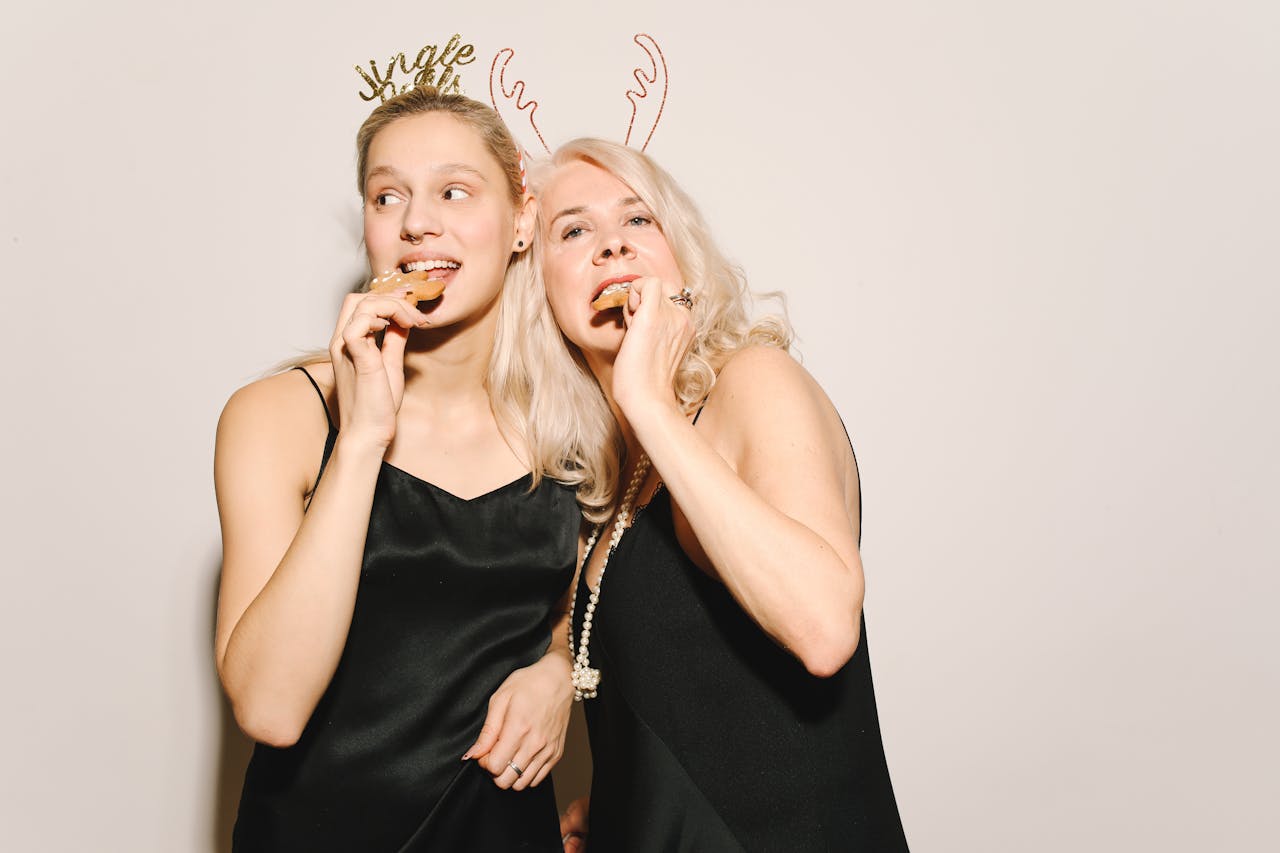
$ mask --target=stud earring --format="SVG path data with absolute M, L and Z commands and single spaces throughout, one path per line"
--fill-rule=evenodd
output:
M 523 249 L 525 244 L 523 240 L 521 240 L 517 242 L 517 247 Z

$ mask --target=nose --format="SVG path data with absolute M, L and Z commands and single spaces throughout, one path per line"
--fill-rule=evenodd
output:
M 619 235 L 610 235 L 605 238 L 597 255 L 597 263 L 605 262 L 615 257 L 626 258 L 635 257 L 635 252 Z
M 442 232 L 443 227 L 441 218 L 434 206 L 423 200 L 416 198 L 410 200 L 405 206 L 405 212 L 402 224 L 401 239 L 413 244 L 420 243 L 424 236 L 439 236 Z

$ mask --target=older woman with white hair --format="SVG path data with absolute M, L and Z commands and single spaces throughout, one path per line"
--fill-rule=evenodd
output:
M 694 205 L 667 174 L 643 154 L 613 143 L 583 139 L 565 145 L 533 177 L 540 208 L 536 250 L 549 315 L 533 333 L 563 338 L 534 381 L 575 388 L 570 462 L 586 483 L 578 492 L 593 526 L 584 544 L 570 630 L 575 694 L 585 700 L 595 770 L 589 804 L 579 801 L 565 817 L 566 849 L 621 851 L 894 851 L 907 849 L 881 742 L 862 615 L 864 583 L 859 551 L 861 497 L 856 460 L 839 415 L 817 382 L 787 353 L 791 331 L 782 319 L 748 320 L 746 283 L 715 247 Z

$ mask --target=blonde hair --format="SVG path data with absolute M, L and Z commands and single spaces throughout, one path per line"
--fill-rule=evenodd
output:
M 538 163 L 531 176 L 535 195 L 545 186 L 556 167 L 581 160 L 607 171 L 628 186 L 653 214 L 671 249 L 686 286 L 693 294 L 694 340 L 673 381 L 676 398 L 686 412 L 694 412 L 706 398 L 722 365 L 736 352 L 753 344 L 789 349 L 793 336 L 780 293 L 760 294 L 780 301 L 783 313 L 751 321 L 748 309 L 754 298 L 740 269 L 723 257 L 693 201 L 660 166 L 643 153 L 613 142 L 583 137 L 561 146 L 547 162 Z M 540 268 L 535 268 L 523 311 L 533 319 L 528 328 L 529 365 L 535 394 L 528 437 L 531 456 L 553 476 L 574 485 L 587 519 L 605 521 L 613 507 L 623 445 L 617 424 L 596 381 L 577 348 L 562 335 L 551 316 Z M 533 249 L 541 251 L 542 210 Z

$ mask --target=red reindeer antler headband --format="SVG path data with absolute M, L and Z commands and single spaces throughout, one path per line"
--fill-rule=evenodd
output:
M 626 89 L 625 96 L 632 106 L 631 116 L 623 142 L 630 146 L 633 134 L 638 141 L 643 133 L 643 143 L 638 146 L 643 152 L 651 140 L 663 113 L 668 89 L 668 71 L 664 56 L 656 40 L 648 34 L 635 34 L 633 41 L 645 52 L 648 62 L 633 69 L 632 74 L 636 87 Z M 491 103 L 515 136 L 525 120 L 544 151 L 551 151 L 536 121 L 538 101 L 527 97 L 527 84 L 521 78 L 508 85 L 507 74 L 508 67 L 516 52 L 510 47 L 497 51 L 491 64 L 489 88 Z

